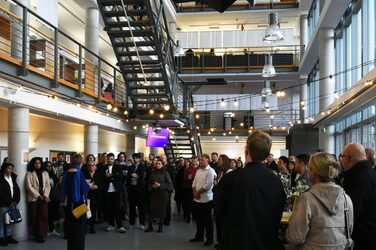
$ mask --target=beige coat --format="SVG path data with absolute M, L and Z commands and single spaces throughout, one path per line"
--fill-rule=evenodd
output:
M 353 205 L 351 200 L 348 195 L 344 195 L 344 190 L 339 186 L 333 183 L 318 183 L 299 197 L 293 212 L 289 220 L 289 226 L 286 233 L 286 239 L 288 243 L 285 249 L 322 250 L 344 250 L 347 242 L 345 234 L 344 204 L 346 199 L 349 212 L 348 225 L 350 236 L 353 229 Z
M 35 171 L 31 172 L 29 170 L 26 174 L 25 180 L 25 184 L 28 194 L 28 202 L 32 202 L 37 201 L 39 196 L 40 196 L 39 189 L 39 181 L 37 175 Z M 49 197 L 50 192 L 51 188 L 48 173 L 45 171 L 42 172 L 43 182 L 43 196 Z

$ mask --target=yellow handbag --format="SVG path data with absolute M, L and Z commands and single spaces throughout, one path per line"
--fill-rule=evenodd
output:
M 72 208 L 72 213 L 75 218 L 77 219 L 81 217 L 82 215 L 86 214 L 89 210 L 88 206 L 84 203 L 79 206 L 73 209 Z

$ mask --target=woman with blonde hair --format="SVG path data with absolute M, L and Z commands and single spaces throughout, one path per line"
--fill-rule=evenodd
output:
M 341 187 L 334 183 L 333 179 L 337 177 L 340 170 L 340 165 L 330 154 L 321 152 L 312 155 L 308 164 L 308 176 L 313 185 L 312 188 L 305 192 L 299 197 L 289 220 L 289 226 L 286 233 L 287 244 L 286 249 L 346 249 L 353 244 L 350 237 L 353 227 L 353 205 L 351 200 Z

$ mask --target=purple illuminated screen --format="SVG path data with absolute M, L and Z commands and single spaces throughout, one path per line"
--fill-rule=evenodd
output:
M 161 128 L 159 133 L 157 133 L 153 132 L 153 127 L 149 127 L 148 132 L 146 146 L 151 147 L 166 147 L 168 142 L 169 130 L 165 128 Z

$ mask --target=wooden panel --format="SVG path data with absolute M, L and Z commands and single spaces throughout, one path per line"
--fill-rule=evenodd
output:
M 85 72 L 85 80 L 84 78 L 85 89 L 89 90 L 93 92 L 94 92 L 95 80 L 95 67 L 93 65 L 89 64 L 85 64 L 83 68 L 84 68 Z
M 11 23 L 8 19 L 1 16 L 0 17 L 0 36 L 8 40 L 10 40 L 11 32 Z

